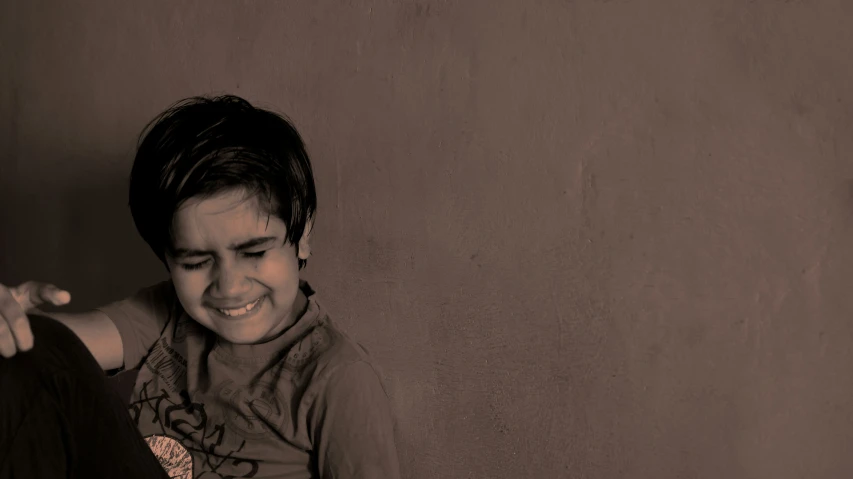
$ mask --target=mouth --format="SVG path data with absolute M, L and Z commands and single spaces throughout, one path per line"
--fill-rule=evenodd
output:
M 231 308 L 227 309 L 213 308 L 212 309 L 222 315 L 231 318 L 242 318 L 250 316 L 256 313 L 260 308 L 266 296 L 261 296 L 261 297 L 250 303 L 238 308 Z

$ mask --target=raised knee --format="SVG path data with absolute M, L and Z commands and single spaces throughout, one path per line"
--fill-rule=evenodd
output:
M 75 333 L 69 328 L 58 320 L 39 314 L 28 314 L 31 329 L 35 340 L 33 344 L 40 343 L 44 346 L 51 346 L 55 343 L 62 345 L 72 342 L 79 341 Z
M 88 366 L 93 361 L 97 364 L 86 347 L 73 331 L 65 325 L 54 319 L 40 314 L 29 314 L 28 316 L 33 337 L 33 347 L 27 351 L 19 351 L 15 356 L 5 361 L 13 361 L 9 366 L 19 369 L 47 368 L 54 369 L 78 369 L 84 365 Z

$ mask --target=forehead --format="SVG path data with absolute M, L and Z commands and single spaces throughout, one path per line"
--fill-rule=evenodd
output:
M 280 219 L 269 213 L 269 207 L 255 195 L 249 195 L 243 190 L 228 190 L 208 197 L 192 198 L 184 203 L 175 213 L 172 226 L 175 242 L 193 242 L 215 240 L 232 241 L 255 236 L 259 233 L 278 233 L 284 226 Z
M 229 189 L 209 196 L 195 197 L 189 199 L 178 209 L 178 213 L 200 214 L 206 216 L 218 216 L 238 213 L 242 214 L 260 211 L 257 195 L 249 195 L 244 189 Z

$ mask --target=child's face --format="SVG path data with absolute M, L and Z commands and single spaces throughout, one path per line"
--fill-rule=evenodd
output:
M 203 199 L 190 199 L 176 212 L 173 221 L 175 255 L 167 257 L 175 290 L 185 310 L 191 317 L 229 342 L 240 344 L 254 344 L 270 339 L 292 324 L 304 307 L 306 300 L 299 288 L 298 258 L 307 259 L 310 253 L 308 242 L 309 225 L 299 244 L 299 257 L 294 246 L 285 242 L 286 226 L 279 218 L 261 210 L 256 197 L 248 198 L 243 191 L 233 190 Z

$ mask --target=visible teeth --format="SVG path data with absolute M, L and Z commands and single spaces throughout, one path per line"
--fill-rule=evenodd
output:
M 253 309 L 259 303 L 262 298 L 259 298 L 253 302 L 241 308 L 235 309 L 219 309 L 219 311 L 226 315 L 231 316 L 240 316 L 245 314 Z

